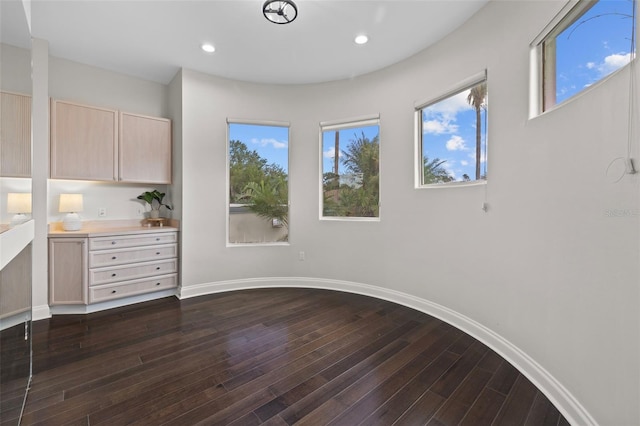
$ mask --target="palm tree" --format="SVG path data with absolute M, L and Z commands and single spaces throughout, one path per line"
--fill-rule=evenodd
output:
M 487 89 L 486 82 L 483 82 L 471 88 L 466 101 L 475 109 L 476 115 L 476 180 L 481 179 L 481 141 L 482 131 L 481 126 L 482 122 L 481 117 L 481 110 L 486 107 L 485 100 L 487 93 Z
M 346 151 L 343 151 L 341 159 L 347 171 L 356 176 L 362 176 L 362 184 L 364 188 L 368 181 L 373 177 L 379 175 L 379 136 L 377 135 L 370 141 L 362 132 L 361 136 L 352 140 Z
M 379 192 L 379 135 L 370 140 L 362 131 L 361 136 L 354 135 L 355 139 L 351 140 L 346 150 L 342 152 L 341 160 L 347 171 L 353 177 L 352 182 L 341 186 L 340 191 L 339 204 L 343 206 L 348 216 L 373 217 L 378 216 Z
M 253 212 L 266 220 L 277 219 L 288 229 L 288 203 L 287 185 L 286 180 L 282 178 L 265 183 L 264 179 L 259 182 L 249 182 L 245 187 L 243 193 L 243 198 L 247 200 L 246 206 Z
M 431 160 L 426 156 L 424 156 L 423 161 L 423 184 L 444 183 L 453 181 L 454 177 L 449 174 L 449 172 L 442 165 L 447 161 L 438 159 L 440 158 L 435 158 Z

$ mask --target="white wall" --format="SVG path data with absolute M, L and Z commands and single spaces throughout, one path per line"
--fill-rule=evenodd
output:
M 6 44 L 0 43 L 0 63 L 2 63 L 2 71 L 0 81 L 0 88 L 4 91 L 30 95 L 32 91 L 31 74 L 30 75 L 31 63 L 31 56 L 29 50 Z
M 306 277 L 362 283 L 407 294 L 451 309 L 499 335 L 537 362 L 584 410 L 582 418 L 608 425 L 640 424 L 640 308 L 640 215 L 611 217 L 610 210 L 640 211 L 640 175 L 628 175 L 615 184 L 604 173 L 613 159 L 626 154 L 628 67 L 565 105 L 529 120 L 529 44 L 565 2 L 491 2 L 457 31 L 433 47 L 397 65 L 369 75 L 345 81 L 305 86 L 264 86 L 231 81 L 183 69 L 181 77 L 182 105 L 181 159 L 182 289 L 205 288 L 215 291 L 217 283 L 265 277 Z M 290 246 L 226 248 L 225 244 L 226 198 L 226 117 L 290 122 Z M 414 190 L 414 104 L 442 94 L 486 67 L 490 100 L 488 185 Z M 374 114 L 381 116 L 381 221 L 363 223 L 318 221 L 319 155 L 318 122 Z M 640 158 L 636 133 L 632 156 Z M 297 261 L 298 251 L 306 251 L 306 261 Z M 480 208 L 486 199 L 490 207 L 486 213 Z M 201 197 L 203 184 L 211 196 Z

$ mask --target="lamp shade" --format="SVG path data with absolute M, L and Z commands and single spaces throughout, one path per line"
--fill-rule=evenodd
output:
M 83 211 L 83 194 L 60 194 L 59 205 L 59 212 L 63 212 L 74 213 Z
M 7 200 L 7 213 L 31 213 L 32 209 L 31 193 L 8 193 Z

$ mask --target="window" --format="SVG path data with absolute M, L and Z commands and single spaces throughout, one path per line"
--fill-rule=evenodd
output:
M 417 166 L 416 181 L 417 187 L 456 182 L 468 182 L 485 180 L 487 171 L 487 114 L 488 96 L 486 79 L 482 77 L 449 95 L 420 107 L 416 110 L 417 134 Z
M 335 217 L 340 218 L 379 218 L 379 117 L 369 119 L 365 119 L 344 123 L 321 123 L 322 183 L 322 198 L 321 205 L 323 218 Z
M 229 216 L 228 225 L 228 242 L 234 244 L 242 244 L 288 242 L 288 204 L 288 124 L 276 123 L 262 123 L 228 122 L 228 129 Z
M 581 0 L 574 5 L 543 39 L 539 50 L 542 55 L 542 101 L 543 109 L 546 110 L 570 98 L 630 62 L 635 53 L 634 44 L 634 0 L 607 0 L 593 1 Z

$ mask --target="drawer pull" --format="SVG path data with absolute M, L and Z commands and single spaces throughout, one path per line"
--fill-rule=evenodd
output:
M 160 241 L 160 238 L 158 237 L 156 237 L 156 241 Z
M 112 256 L 112 260 L 116 260 L 118 258 L 116 256 Z
M 160 270 L 161 268 L 162 267 L 158 266 L 157 265 L 156 270 Z
M 111 273 L 113 274 L 110 276 L 114 277 L 118 274 L 114 273 Z
M 112 290 L 111 293 L 114 294 L 116 293 L 116 290 Z
M 112 241 L 111 244 L 114 245 L 116 244 L 116 241 Z
M 155 286 L 158 286 L 162 284 L 159 282 L 155 284 L 157 285 Z
M 156 252 L 156 255 L 160 255 L 161 253 L 160 252 Z

